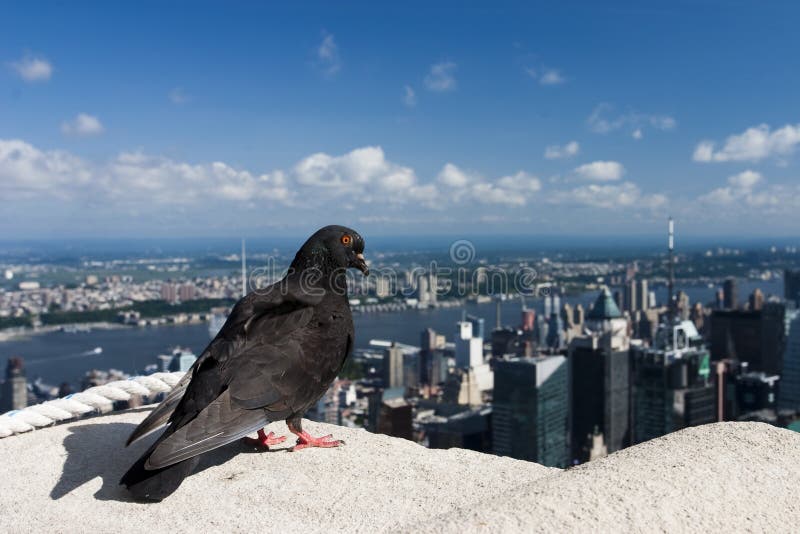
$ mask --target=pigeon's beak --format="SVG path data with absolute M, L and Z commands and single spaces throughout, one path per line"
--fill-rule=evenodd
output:
M 352 266 L 360 270 L 365 276 L 369 276 L 369 269 L 367 265 L 363 253 L 355 254 L 355 258 L 353 261 Z

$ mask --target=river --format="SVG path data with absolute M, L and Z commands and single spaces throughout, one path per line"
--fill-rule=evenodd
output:
M 186 347 L 199 354 L 209 342 L 208 325 L 202 324 L 149 327 L 136 327 L 73 333 L 53 332 L 0 343 L 0 362 L 11 356 L 23 356 L 29 380 L 40 376 L 46 383 L 55 385 L 66 381 L 77 387 L 87 370 L 115 368 L 132 374 L 140 373 L 146 365 L 157 362 L 157 355 L 165 353 L 175 346 Z M 455 324 L 465 312 L 485 319 L 487 332 L 495 325 L 496 307 L 494 303 L 486 304 L 467 303 L 462 307 L 361 314 L 355 315 L 356 347 L 366 347 L 371 339 L 383 339 L 418 345 L 421 331 L 428 327 L 445 334 L 451 339 Z M 760 287 L 765 295 L 782 295 L 782 280 L 764 281 L 740 280 L 739 285 L 739 299 L 744 301 L 754 288 Z M 521 302 L 515 299 L 501 302 L 502 324 L 519 324 Z M 684 288 L 692 302 L 700 301 L 706 303 L 713 300 L 715 289 L 704 286 Z M 597 291 L 579 295 L 562 297 L 562 301 L 574 305 L 581 302 L 586 309 L 596 297 Z M 665 288 L 656 288 L 658 302 L 664 302 L 666 295 Z M 527 303 L 541 310 L 541 300 Z M 102 354 L 93 352 L 98 347 L 102 348 Z

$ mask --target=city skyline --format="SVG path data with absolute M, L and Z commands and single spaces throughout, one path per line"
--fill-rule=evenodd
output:
M 135 7 L 46 4 L 47 10 L 10 5 L 0 27 L 0 191 L 5 201 L 0 222 L 4 235 L 23 238 L 193 236 L 303 234 L 333 220 L 379 235 L 418 234 L 659 235 L 668 214 L 683 222 L 685 236 L 794 237 L 799 218 L 796 148 L 800 141 L 796 88 L 800 71 L 793 68 L 791 24 L 800 8 L 788 3 L 731 5 L 709 2 L 642 6 L 626 3 L 550 6 L 507 3 L 490 7 L 343 5 L 307 4 L 303 7 L 205 4 L 191 7 L 145 3 Z

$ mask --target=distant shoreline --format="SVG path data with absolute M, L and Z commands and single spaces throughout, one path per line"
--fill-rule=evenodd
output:
M 4 342 L 22 340 L 31 337 L 64 330 L 71 328 L 95 330 L 111 330 L 131 328 L 132 326 L 119 323 L 105 322 L 97 322 L 93 323 L 77 323 L 57 325 L 45 325 L 37 327 L 33 327 L 11 328 L 0 331 L 0 343 Z

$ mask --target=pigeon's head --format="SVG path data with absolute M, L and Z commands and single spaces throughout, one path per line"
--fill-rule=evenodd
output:
M 310 263 L 319 266 L 323 265 L 337 269 L 357 268 L 366 276 L 370 273 L 363 254 L 365 245 L 364 240 L 360 234 L 354 230 L 344 226 L 332 225 L 321 228 L 308 239 L 298 253 L 295 263 L 302 263 L 306 265 Z

